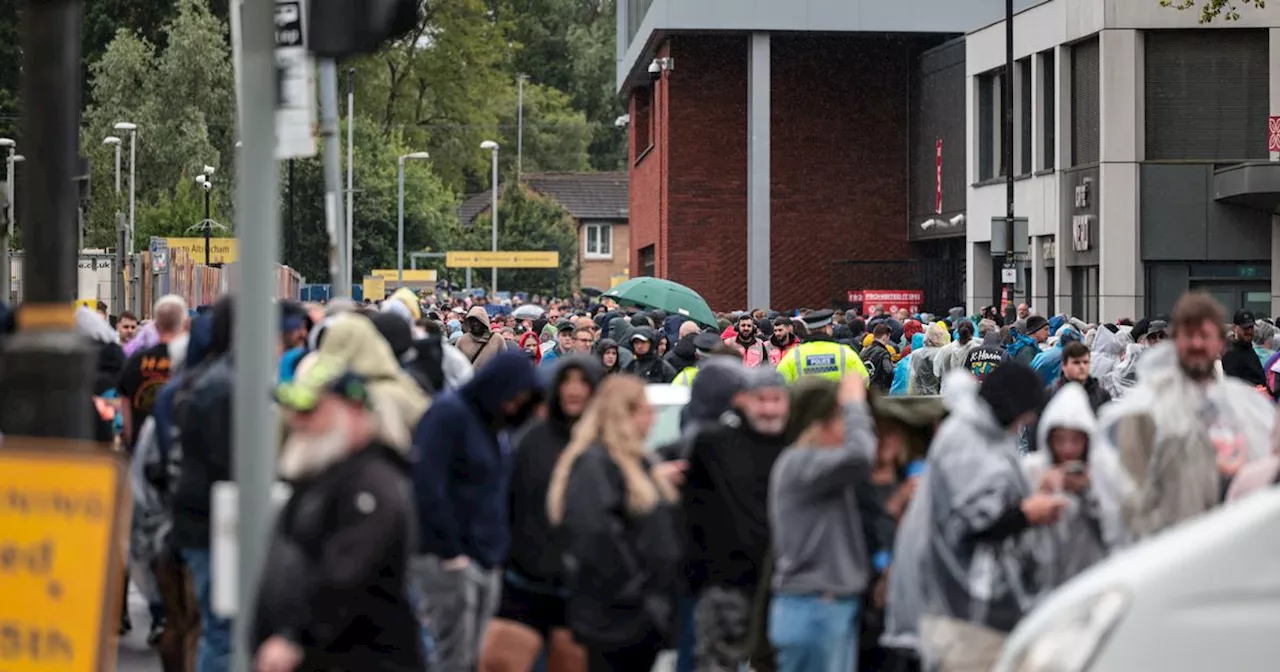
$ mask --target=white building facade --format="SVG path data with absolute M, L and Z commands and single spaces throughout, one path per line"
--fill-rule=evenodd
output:
M 1029 301 L 1041 314 L 1069 313 L 1093 322 L 1167 314 L 1176 298 L 1188 290 L 1208 291 L 1230 311 L 1246 307 L 1266 316 L 1280 314 L 1280 296 L 1272 285 L 1280 276 L 1280 219 L 1280 154 L 1270 152 L 1280 141 L 1280 91 L 1280 6 L 1241 8 L 1239 20 L 1200 26 L 1197 12 L 1162 8 L 1156 0 L 1049 0 L 1015 15 L 1013 165 L 1006 167 L 1001 146 L 1006 29 L 1002 21 L 971 33 L 966 37 L 968 195 L 966 296 L 970 310 L 1001 302 L 1001 258 L 992 258 L 992 220 L 1006 217 L 1006 171 L 1015 174 L 1015 216 L 1027 219 L 1028 252 L 1018 260 L 1014 301 Z

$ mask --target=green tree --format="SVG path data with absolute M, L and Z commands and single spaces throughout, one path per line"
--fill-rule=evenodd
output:
M 1239 6 L 1247 7 L 1252 6 L 1262 10 L 1266 5 L 1266 0 L 1159 0 L 1161 6 L 1174 8 L 1180 11 L 1199 8 L 1201 23 L 1209 23 L 1221 17 L 1228 21 L 1239 20 Z
M 524 94 L 523 172 L 552 171 L 585 171 L 591 168 L 588 150 L 593 138 L 592 128 L 582 112 L 574 109 L 568 95 L 554 88 L 535 84 L 526 84 Z M 515 164 L 518 134 L 518 96 L 514 87 L 508 96 L 503 96 L 503 111 L 498 119 L 502 132 L 500 138 L 506 153 L 502 158 L 509 168 Z
M 499 249 L 505 251 L 557 251 L 561 254 L 559 269 L 499 269 L 499 290 L 505 289 L 563 296 L 570 294 L 577 284 L 577 234 L 574 221 L 558 203 L 523 189 L 504 189 L 499 202 Z M 457 250 L 488 250 L 491 246 L 491 219 L 488 212 L 476 218 L 474 225 L 464 231 Z M 488 286 L 490 276 L 483 268 L 472 280 L 479 286 Z
M 124 141 L 122 171 L 128 176 L 129 134 L 113 130 L 115 122 L 128 121 L 138 124 L 137 198 L 139 213 L 150 204 L 162 205 L 161 194 L 190 181 L 206 164 L 215 167 L 217 190 L 233 193 L 234 113 L 233 77 L 226 25 L 209 11 L 208 0 L 178 0 L 173 18 L 163 28 L 166 46 L 158 51 L 153 43 L 122 28 L 90 68 L 91 98 L 83 116 L 82 151 L 91 160 L 91 170 L 98 185 L 114 183 L 114 148 L 102 144 L 104 136 L 115 135 Z M 97 245 L 114 245 L 115 235 L 114 213 L 117 207 L 112 189 L 96 188 L 94 194 L 109 194 L 108 198 L 95 198 L 86 221 L 86 242 Z M 216 220 L 231 222 L 232 198 L 221 199 Z M 123 196 L 128 194 L 127 176 L 123 183 Z
M 399 135 L 384 136 L 378 121 L 358 116 L 355 131 L 355 174 L 353 283 L 376 268 L 396 268 L 398 216 L 398 157 L 417 151 L 405 145 Z M 329 238 L 325 225 L 322 156 L 312 159 L 295 161 L 292 188 L 286 177 L 281 180 L 285 223 L 282 244 L 282 260 L 313 282 L 327 282 L 330 276 Z M 405 265 L 409 266 L 408 254 L 413 251 L 451 249 L 459 232 L 454 210 L 456 199 L 433 172 L 431 161 L 408 161 L 405 165 Z M 287 213 L 291 202 L 293 212 L 291 224 Z

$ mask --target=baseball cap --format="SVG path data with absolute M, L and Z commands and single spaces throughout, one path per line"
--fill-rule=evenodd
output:
M 315 410 L 324 396 L 331 393 L 368 407 L 370 403 L 368 391 L 364 377 L 348 371 L 343 360 L 336 356 L 321 355 L 315 362 L 292 381 L 278 385 L 273 398 L 283 407 L 298 412 L 309 412 Z
M 1252 312 L 1244 309 L 1240 309 L 1234 314 L 1233 321 L 1233 325 L 1241 327 L 1249 327 L 1254 326 L 1256 319 Z

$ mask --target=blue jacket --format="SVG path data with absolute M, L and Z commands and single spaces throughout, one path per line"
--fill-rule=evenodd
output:
M 535 398 L 538 392 L 538 375 L 530 359 L 521 352 L 503 351 L 478 370 L 475 377 L 463 387 L 438 395 L 417 426 L 413 441 L 413 479 L 420 531 L 419 551 L 445 558 L 466 556 L 487 569 L 502 564 L 510 544 L 506 508 L 511 452 L 506 431 L 502 426 L 502 404 L 527 392 Z
M 1069 343 L 1082 340 L 1080 334 L 1073 329 L 1065 329 L 1059 335 L 1059 339 L 1055 346 L 1036 355 L 1031 364 L 1032 368 L 1039 376 L 1046 387 L 1051 387 L 1056 384 L 1061 374 L 1063 348 Z

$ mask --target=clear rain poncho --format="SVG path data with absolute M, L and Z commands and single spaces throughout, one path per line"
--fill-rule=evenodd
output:
M 1235 441 L 1251 462 L 1270 454 L 1270 437 L 1275 421 L 1275 408 L 1268 398 L 1240 380 L 1218 377 L 1204 384 L 1189 378 L 1181 371 L 1173 342 L 1149 348 L 1141 358 L 1136 383 L 1123 398 L 1100 409 L 1100 443 L 1112 446 L 1124 468 L 1122 516 L 1130 540 L 1140 540 L 1218 506 L 1223 499 L 1223 480 L 1218 473 L 1216 442 Z
M 917 651 L 926 661 L 974 656 L 994 659 L 1009 623 L 1030 608 L 1038 592 L 1036 555 L 1042 531 L 1033 529 L 990 544 L 970 545 L 964 538 L 975 523 L 993 520 L 1010 506 L 1017 506 L 1031 491 L 1018 462 L 1016 437 L 996 423 L 988 407 L 978 396 L 978 384 L 971 375 L 955 371 L 946 380 L 944 402 L 951 413 L 934 437 L 925 474 L 897 530 L 882 645 Z
M 1109 375 L 1119 363 L 1121 355 L 1125 352 L 1126 346 L 1133 342 L 1127 332 L 1119 331 L 1112 333 L 1108 328 L 1097 328 L 1091 348 L 1091 367 L 1090 374 L 1095 378 L 1101 381 Z

